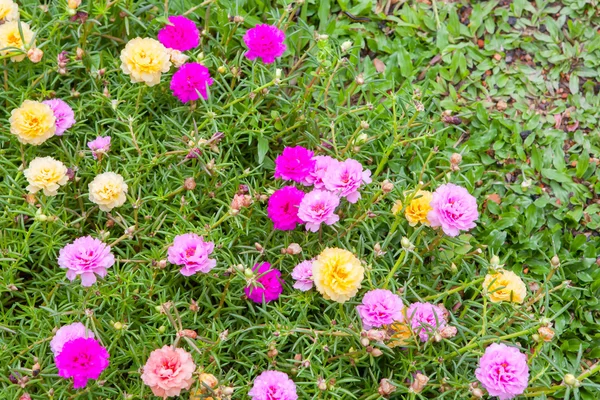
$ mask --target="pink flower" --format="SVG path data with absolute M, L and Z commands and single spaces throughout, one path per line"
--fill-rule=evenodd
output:
M 246 58 L 253 60 L 260 57 L 264 63 L 268 64 L 272 63 L 286 51 L 286 45 L 284 44 L 285 38 L 285 34 L 275 26 L 260 24 L 247 31 L 243 39 L 246 45 L 249 49 L 245 54 Z
M 315 160 L 313 160 L 313 152 L 301 146 L 294 147 L 285 147 L 281 155 L 278 156 L 275 160 L 275 178 L 280 178 L 286 181 L 291 180 L 307 186 L 309 185 L 309 176 L 313 169 L 315 164 Z
M 92 152 L 93 158 L 96 160 L 100 158 L 110 150 L 111 140 L 110 136 L 103 137 L 99 136 L 95 139 L 87 143 L 88 146 Z
M 430 335 L 443 328 L 446 324 L 445 311 L 440 307 L 430 303 L 415 302 L 409 306 L 406 312 L 407 319 L 414 333 L 418 334 L 421 341 L 424 342 L 428 341 Z
M 339 220 L 339 216 L 334 213 L 340 201 L 336 195 L 327 191 L 316 189 L 305 195 L 299 207 L 298 215 L 300 219 L 306 223 L 306 229 L 315 232 L 319 230 L 321 223 L 331 225 Z
M 528 385 L 529 369 L 527 363 L 527 356 L 521 353 L 517 348 L 501 344 L 494 343 L 487 347 L 484 354 L 479 361 L 479 366 L 474 374 L 491 396 L 498 396 L 499 400 L 509 400 L 523 393 Z
M 307 291 L 312 288 L 314 283 L 312 277 L 312 266 L 313 262 L 309 259 L 298 264 L 293 270 L 291 276 L 296 281 L 293 286 L 293 287 L 302 291 Z
M 55 362 L 60 376 L 66 379 L 73 378 L 74 386 L 75 389 L 86 387 L 88 379 L 98 379 L 101 374 L 109 365 L 109 354 L 105 348 L 94 338 L 85 338 L 81 337 L 65 343 L 60 353 L 55 358 Z
M 257 303 L 267 302 L 277 300 L 283 291 L 283 284 L 280 271 L 276 269 L 272 269 L 268 261 L 260 264 L 256 264 L 253 268 L 254 273 L 257 275 L 255 280 L 257 284 L 251 284 L 244 289 L 246 296 L 251 300 Z
M 431 227 L 437 227 L 441 226 L 445 234 L 453 237 L 459 235 L 460 230 L 467 231 L 477 226 L 474 222 L 478 219 L 477 200 L 464 188 L 450 183 L 442 185 L 434 192 L 430 206 L 432 209 L 427 216 Z
M 114 257 L 109 246 L 101 241 L 90 236 L 77 238 L 73 243 L 67 245 L 60 250 L 59 254 L 58 263 L 61 268 L 67 269 L 66 276 L 72 282 L 79 274 L 81 277 L 81 283 L 83 287 L 88 287 L 94 284 L 97 280 L 96 275 L 102 278 L 106 276 L 108 268 L 112 267 L 115 261 Z
M 196 368 L 191 355 L 181 348 L 174 348 L 166 345 L 159 349 L 152 351 L 146 363 L 143 368 L 143 372 L 141 378 L 144 383 L 151 388 L 154 395 L 165 398 L 172 396 L 178 396 L 183 389 L 189 389 L 193 383 L 193 374 Z
M 356 306 L 362 320 L 364 329 L 368 330 L 374 327 L 380 328 L 386 325 L 390 325 L 396 322 L 404 322 L 403 311 L 404 306 L 399 296 L 388 290 L 382 289 L 377 289 L 369 291 L 365 294 L 362 301 L 362 305 Z
M 186 51 L 194 48 L 199 45 L 199 38 L 200 34 L 194 22 L 183 16 L 172 16 L 168 18 L 170 24 L 161 29 L 158 34 L 158 39 L 165 47 L 181 51 Z
M 94 338 L 94 333 L 86 328 L 81 322 L 76 322 L 69 325 L 62 326 L 55 334 L 53 338 L 50 343 L 51 349 L 55 357 L 61 352 L 65 344 L 70 341 L 80 338 Z
M 172 264 L 182 266 L 180 273 L 185 276 L 191 276 L 198 272 L 207 273 L 216 266 L 216 260 L 207 257 L 214 251 L 214 242 L 205 242 L 203 238 L 193 233 L 189 233 L 176 236 L 172 244 L 168 250 L 168 261 Z
M 64 101 L 60 99 L 52 99 L 43 101 L 43 103 L 49 106 L 52 110 L 56 120 L 56 135 L 61 136 L 68 129 L 74 125 L 76 121 L 74 117 L 74 113 L 71 107 Z
M 269 217 L 273 222 L 275 229 L 282 230 L 291 230 L 295 229 L 297 223 L 303 223 L 298 217 L 298 208 L 305 194 L 304 192 L 292 186 L 286 186 L 274 192 L 270 197 L 268 201 L 267 213 Z
M 326 189 L 335 193 L 342 197 L 346 197 L 350 203 L 356 203 L 361 196 L 358 190 L 362 184 L 367 184 L 371 182 L 371 171 L 367 170 L 363 171 L 362 165 L 357 161 L 353 159 L 348 159 L 342 162 L 339 162 L 327 170 L 323 177 L 323 182 Z
M 277 371 L 265 371 L 255 378 L 253 385 L 248 394 L 252 400 L 297 400 L 298 396 L 296 390 L 296 385 L 285 373 Z
M 186 63 L 173 75 L 170 86 L 174 96 L 184 103 L 197 100 L 202 96 L 206 101 L 208 97 L 207 87 L 213 84 L 213 80 L 210 76 L 208 68 L 198 63 Z
M 307 178 L 308 184 L 313 185 L 317 189 L 321 189 L 325 188 L 323 181 L 323 177 L 340 162 L 329 156 L 313 156 L 314 164 L 313 168 Z

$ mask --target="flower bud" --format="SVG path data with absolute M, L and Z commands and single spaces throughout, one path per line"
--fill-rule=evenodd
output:
M 557 268 L 560 266 L 560 260 L 557 255 L 554 255 L 551 260 L 551 263 L 552 267 Z
M 326 381 L 322 377 L 318 377 L 317 380 L 317 386 L 319 390 L 323 391 L 327 390 L 327 385 Z
M 27 53 L 27 56 L 29 60 L 33 63 L 37 63 L 41 61 L 43 57 L 44 53 L 41 49 L 37 48 L 30 48 Z
M 341 50 L 344 54 L 346 52 L 352 47 L 353 43 L 352 41 L 346 41 L 341 44 Z
M 368 122 L 366 121 L 361 121 L 360 124 L 360 128 L 364 130 L 369 129 L 370 126 Z
M 219 66 L 217 70 L 218 73 L 220 74 L 224 74 L 227 70 L 228 69 L 224 66 Z
M 429 380 L 429 378 L 421 373 L 417 373 L 414 377 L 414 379 L 410 386 L 409 391 L 409 392 L 416 393 L 420 393 L 425 387 Z
M 289 245 L 286 250 L 286 253 L 292 255 L 300 254 L 302 252 L 302 248 L 299 244 L 295 243 L 293 243 Z
M 120 322 L 116 321 L 118 322 L 114 322 L 113 325 L 114 329 L 119 330 L 123 329 L 124 325 Z
M 524 179 L 521 184 L 521 189 L 526 192 L 531 185 L 531 180 L 527 179 Z
M 244 274 L 247 278 L 251 278 L 254 276 L 254 272 L 251 269 L 247 268 L 244 270 Z
M 374 357 L 379 357 L 384 354 L 383 353 L 379 348 L 373 348 L 371 352 L 369 353 Z
M 462 159 L 462 155 L 458 153 L 453 153 L 450 159 L 450 163 L 453 165 L 457 165 L 461 163 Z
M 543 341 L 548 342 L 552 341 L 553 337 L 554 337 L 555 333 L 553 329 L 547 326 L 543 326 L 538 329 L 538 333 L 540 337 Z
M 401 241 L 401 245 L 404 250 L 408 251 L 412 251 L 415 247 L 407 237 L 402 237 Z
M 196 183 L 194 178 L 193 177 L 189 177 L 185 179 L 184 184 L 184 188 L 189 191 L 194 190 L 196 187 Z
M 328 40 L 329 36 L 330 35 L 324 34 L 319 34 L 317 38 L 318 40 L 323 41 L 324 41 Z
M 381 184 L 381 188 L 383 193 L 390 193 L 394 188 L 394 184 L 388 180 L 386 178 Z
M 166 331 L 166 327 L 163 325 L 161 326 L 157 329 L 160 334 L 161 332 L 161 334 L 165 332 Z
M 359 85 L 363 85 L 365 83 L 364 76 L 361 72 L 355 79 L 355 82 Z
M 565 384 L 570 387 L 572 388 L 576 388 L 581 386 L 581 382 L 572 374 L 566 374 L 563 379 Z
M 67 4 L 69 9 L 74 10 L 78 8 L 81 4 L 82 0 L 68 0 Z
M 386 398 L 394 392 L 396 391 L 396 387 L 395 386 L 391 384 L 389 380 L 384 378 L 385 379 L 381 379 L 379 386 L 378 392 L 382 397 Z
M 364 337 L 360 339 L 361 344 L 365 347 L 369 346 L 370 342 L 368 338 Z
M 471 392 L 475 398 L 482 398 L 484 394 L 483 395 L 483 391 L 479 388 L 474 388 Z
M 498 268 L 500 260 L 498 256 L 495 255 L 491 257 L 490 262 L 489 262 L 491 267 Z
M 244 17 L 242 16 L 234 16 L 233 19 L 234 23 L 240 24 L 244 22 Z

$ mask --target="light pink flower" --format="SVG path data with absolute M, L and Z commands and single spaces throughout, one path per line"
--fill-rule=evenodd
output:
M 324 176 L 329 173 L 329 171 L 336 167 L 339 161 L 329 156 L 314 156 L 313 159 L 315 163 L 314 164 L 313 168 L 307 178 L 308 184 L 313 185 L 317 189 L 321 189 L 325 188 L 323 181 Z
M 60 136 L 68 129 L 74 125 L 76 121 L 74 115 L 74 113 L 72 109 L 66 102 L 61 99 L 52 99 L 43 101 L 43 103 L 49 106 L 52 110 L 54 114 L 56 122 L 56 128 L 55 135 Z
M 429 303 L 416 302 L 409 306 L 406 312 L 406 316 L 413 332 L 417 334 L 422 342 L 428 341 L 429 337 L 443 328 L 446 324 L 446 319 L 444 310 L 439 306 Z
M 150 355 L 146 363 L 143 368 L 143 372 L 141 378 L 144 383 L 151 388 L 154 395 L 165 398 L 173 396 L 179 396 L 182 390 L 190 388 L 194 381 L 193 376 L 196 367 L 190 354 L 181 348 L 175 348 L 165 345 L 160 349 L 154 350 Z
M 83 287 L 88 287 L 94 284 L 97 280 L 96 275 L 102 278 L 106 276 L 108 268 L 112 267 L 115 261 L 114 257 L 109 246 L 101 241 L 90 236 L 77 238 L 73 243 L 67 245 L 60 250 L 58 261 L 59 267 L 67 269 L 66 276 L 72 282 L 79 274 L 81 277 L 81 283 Z
M 253 385 L 248 394 L 252 400 L 297 400 L 298 396 L 296 390 L 296 385 L 285 373 L 277 371 L 264 371 L 255 379 Z
M 302 291 L 308 291 L 313 287 L 314 283 L 312 277 L 312 260 L 305 260 L 297 265 L 293 270 L 291 276 L 296 281 L 293 286 L 293 287 Z
M 301 203 L 300 203 L 298 215 L 300 219 L 306 223 L 306 229 L 315 232 L 319 230 L 321 223 L 331 225 L 339 220 L 339 216 L 334 213 L 339 204 L 339 197 L 332 193 L 327 191 L 316 189 L 305 195 Z
M 450 183 L 441 186 L 433 193 L 430 205 L 432 209 L 427 215 L 427 219 L 430 223 L 431 227 L 441 227 L 445 234 L 453 237 L 459 235 L 461 230 L 468 231 L 476 226 L 475 222 L 478 218 L 477 201 L 465 188 Z
M 350 203 L 355 203 L 359 200 L 361 196 L 358 190 L 363 184 L 367 184 L 371 182 L 371 171 L 363 169 L 362 165 L 357 161 L 353 159 L 349 159 L 338 163 L 327 169 L 327 173 L 323 177 L 323 182 L 326 189 L 335 193 L 341 197 L 345 197 Z
M 403 312 L 404 306 L 399 296 L 388 290 L 382 289 L 375 289 L 366 293 L 362 300 L 362 304 L 356 307 L 362 320 L 364 329 L 368 330 L 374 327 L 380 328 L 386 325 L 390 325 L 396 322 L 404 322 Z
M 485 351 L 484 355 L 480 358 L 478 367 L 475 373 L 476 377 L 482 385 L 488 392 L 490 396 L 498 396 L 499 400 L 509 400 L 523 394 L 528 385 L 529 370 L 527 362 L 527 356 L 519 351 L 516 347 L 508 346 L 504 344 L 492 343 Z
M 260 24 L 246 32 L 243 39 L 246 45 L 249 49 L 245 54 L 246 58 L 253 60 L 260 57 L 264 63 L 268 64 L 272 63 L 285 52 L 286 48 L 285 42 L 285 33 L 275 26 Z
M 95 139 L 87 143 L 88 147 L 92 152 L 93 158 L 96 160 L 100 158 L 110 150 L 111 140 L 111 136 L 102 137 L 104 136 L 99 136 Z
M 207 273 L 216 266 L 216 260 L 207 257 L 214 251 L 214 242 L 205 242 L 203 238 L 193 233 L 189 233 L 176 236 L 172 244 L 168 250 L 168 261 L 172 264 L 182 266 L 180 273 L 185 276 L 191 276 L 198 272 Z
M 94 338 L 94 333 L 86 328 L 81 322 L 76 322 L 71 324 L 63 326 L 56 332 L 53 338 L 50 343 L 50 347 L 55 357 L 61 352 L 63 347 L 65 343 L 79 338 Z

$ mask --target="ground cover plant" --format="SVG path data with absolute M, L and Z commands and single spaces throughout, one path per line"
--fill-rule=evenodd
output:
M 174 397 L 196 399 L 462 399 L 469 398 L 598 399 L 600 391 L 600 253 L 599 111 L 600 19 L 597 1 L 356 1 L 164 0 L 64 1 L 0 0 L 0 50 L 3 111 L 0 126 L 0 379 L 2 399 L 137 399 Z

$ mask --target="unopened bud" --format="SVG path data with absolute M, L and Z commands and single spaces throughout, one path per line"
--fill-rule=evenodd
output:
M 353 43 L 352 41 L 346 41 L 341 44 L 341 50 L 344 54 L 346 52 L 352 47 Z
M 458 153 L 453 153 L 450 159 L 451 164 L 453 165 L 457 165 L 461 163 L 462 159 L 462 155 Z
M 472 395 L 476 398 L 482 398 L 484 394 L 482 390 L 479 388 L 475 388 L 471 391 L 472 393 Z
M 228 69 L 224 66 L 219 66 L 217 70 L 218 73 L 220 74 L 224 74 L 227 70 Z
M 189 177 L 185 179 L 184 184 L 184 188 L 189 191 L 194 190 L 196 187 L 196 183 L 194 178 L 193 177 Z
M 287 247 L 287 251 L 286 249 L 287 254 L 294 255 L 299 254 L 302 252 L 302 248 L 299 244 L 295 243 L 292 243 Z
M 560 266 L 560 260 L 557 255 L 554 255 L 551 260 L 551 263 L 552 267 L 557 268 Z
M 318 377 L 317 380 L 317 386 L 319 389 L 319 390 L 323 391 L 327 390 L 327 385 L 326 381 L 322 377 Z
M 369 353 L 374 357 L 379 357 L 383 355 L 383 352 L 378 348 L 373 348 L 371 352 Z
M 563 379 L 565 384 L 570 387 L 572 388 L 576 388 L 581 386 L 581 382 L 572 374 L 566 374 Z
M 415 247 L 407 237 L 403 237 L 401 240 L 401 245 L 404 250 L 408 251 L 412 251 Z
M 387 179 L 382 182 L 381 187 L 383 193 L 390 193 L 394 188 L 394 184 L 388 180 Z
M 160 334 L 161 332 L 161 334 L 165 332 L 166 331 L 166 327 L 163 325 L 161 326 L 157 329 Z
M 538 329 L 538 333 L 543 341 L 548 342 L 552 341 L 553 337 L 554 337 L 555 333 L 553 329 L 547 326 L 543 326 Z
M 240 24 L 244 22 L 244 17 L 240 16 L 234 16 L 233 19 L 234 22 Z
M 85 55 L 85 51 L 81 48 L 78 47 L 76 50 L 76 58 L 77 60 L 81 60 L 84 56 Z
M 355 79 L 355 82 L 359 85 L 363 85 L 365 83 L 364 76 L 361 72 Z
M 37 63 L 41 61 L 43 57 L 44 54 L 42 50 L 37 48 L 32 48 L 28 50 L 27 55 L 28 59 L 33 63 Z
M 330 35 L 324 34 L 319 34 L 317 38 L 319 40 L 324 41 L 328 40 L 329 36 Z
M 379 386 L 378 392 L 381 396 L 386 398 L 394 392 L 396 391 L 396 387 L 395 386 L 391 384 L 389 380 L 384 378 L 385 379 L 381 379 Z
M 429 379 L 428 377 L 420 373 L 417 373 L 414 377 L 414 379 L 410 386 L 409 391 L 409 392 L 416 393 L 420 393 L 425 387 Z
M 495 255 L 491 257 L 490 262 L 489 261 L 491 267 L 498 268 L 499 266 L 500 260 L 498 256 Z
M 275 358 L 278 354 L 278 350 L 276 349 L 272 349 L 267 352 L 267 356 L 270 358 Z
M 360 128 L 364 130 L 369 129 L 370 126 L 368 122 L 366 121 L 361 121 L 360 124 Z
M 364 337 L 360 339 L 361 344 L 365 347 L 369 346 L 370 342 L 368 338 Z
M 114 329 L 119 330 L 123 329 L 123 327 L 124 327 L 122 323 L 117 321 L 116 323 L 115 321 L 113 325 Z
M 247 268 L 244 270 L 244 274 L 247 278 L 251 278 L 254 276 L 254 272 L 251 269 Z
M 258 252 L 263 253 L 264 249 L 262 245 L 259 243 L 257 242 L 253 245 L 255 245 L 255 248 Z

